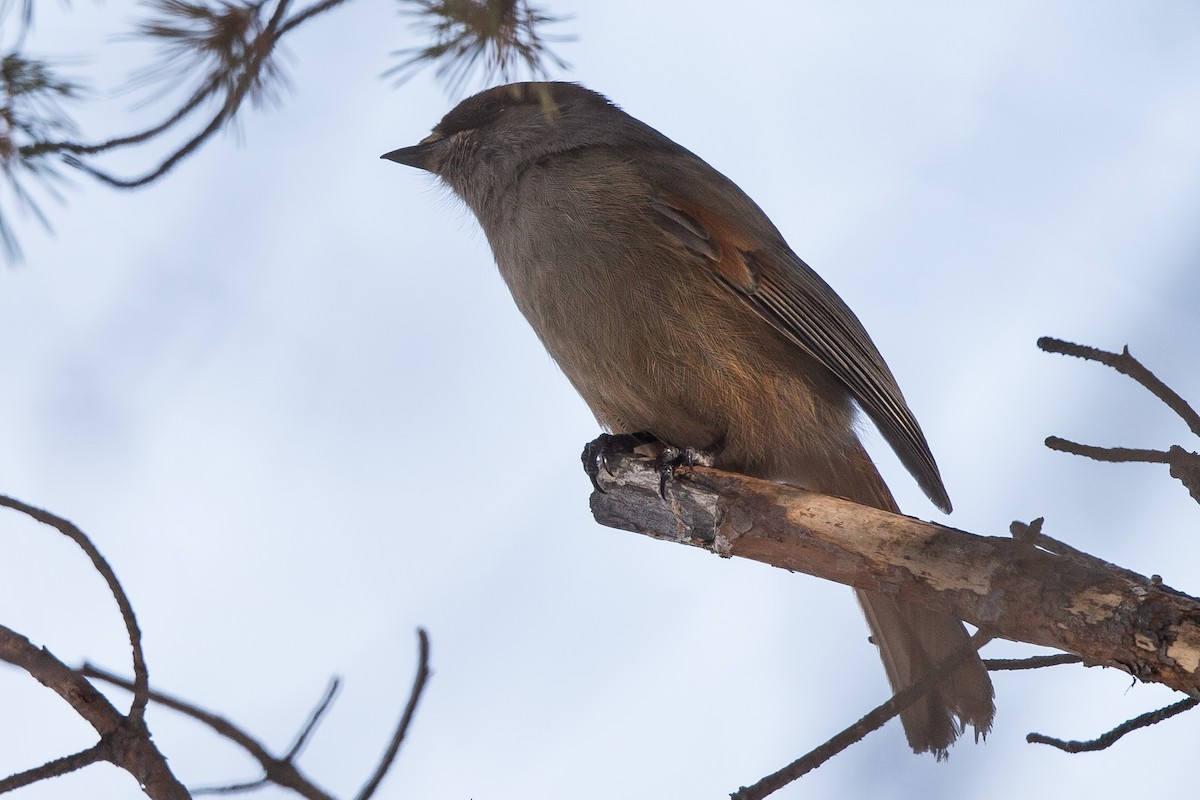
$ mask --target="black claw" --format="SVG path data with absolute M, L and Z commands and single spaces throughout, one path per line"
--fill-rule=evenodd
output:
M 668 481 L 674 478 L 676 470 L 680 467 L 707 466 L 712 467 L 715 461 L 715 457 L 712 452 L 689 447 L 681 449 L 666 444 L 661 450 L 656 460 L 656 465 L 660 475 L 659 493 L 664 502 L 668 499 L 666 495 L 666 488 Z
M 605 468 L 605 451 L 609 445 L 607 440 L 612 437 L 608 434 L 601 434 L 601 436 L 585 445 L 581 457 L 583 467 L 593 486 L 594 490 L 603 493 L 605 492 L 598 480 L 599 469 Z
M 646 432 L 616 434 L 602 434 L 596 439 L 585 446 L 581 456 L 584 469 L 596 491 L 605 493 L 598 479 L 600 470 L 606 470 L 609 458 L 620 453 L 632 453 L 636 447 L 657 441 L 654 436 Z
M 656 459 L 655 465 L 659 473 L 659 493 L 662 500 L 667 501 L 666 488 L 668 481 L 674 478 L 675 470 L 686 456 L 686 451 L 682 451 L 672 445 L 668 445 L 663 447 Z

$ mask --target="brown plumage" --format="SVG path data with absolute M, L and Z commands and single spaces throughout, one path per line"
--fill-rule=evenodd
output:
M 824 492 L 891 511 L 899 510 L 854 431 L 855 405 L 870 417 L 933 502 L 948 512 L 950 501 L 927 443 L 887 366 L 854 314 L 818 275 L 793 253 L 769 219 L 737 186 L 689 151 L 611 105 L 603 96 L 572 83 L 529 83 L 494 88 L 467 100 L 451 111 L 422 143 L 384 156 L 438 174 L 476 213 L 515 300 L 555 360 L 607 430 L 650 433 L 665 444 L 711 451 L 717 466 Z M 893 688 L 905 686 L 968 639 L 961 621 L 936 611 L 898 604 L 884 595 L 858 593 Z M 976 656 L 901 717 L 912 749 L 943 754 L 964 726 L 986 734 L 994 712 L 991 683 Z

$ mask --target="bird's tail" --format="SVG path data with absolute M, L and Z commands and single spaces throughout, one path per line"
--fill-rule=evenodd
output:
M 865 614 L 893 690 L 898 691 L 916 682 L 933 667 L 963 647 L 969 638 L 963 623 L 952 615 L 920 606 L 897 602 L 891 595 L 857 590 L 857 595 Z M 972 654 L 960 667 L 900 715 L 908 741 L 914 752 L 934 752 L 939 759 L 946 757 L 947 749 L 968 726 L 973 728 L 977 740 L 989 731 L 995 712 L 993 688 L 986 668 L 977 654 Z M 898 513 L 899 509 L 886 486 L 866 454 L 862 451 L 856 492 L 859 496 L 850 499 Z
M 969 638 L 962 622 L 950 615 L 910 604 L 900 604 L 890 597 L 879 593 L 856 591 L 865 614 L 893 690 L 898 691 L 917 681 L 940 661 L 963 647 Z M 946 756 L 948 748 L 969 725 L 973 729 L 977 740 L 990 730 L 995 710 L 992 685 L 986 669 L 979 657 L 973 654 L 959 668 L 899 715 L 908 741 L 914 752 L 934 752 L 940 760 Z

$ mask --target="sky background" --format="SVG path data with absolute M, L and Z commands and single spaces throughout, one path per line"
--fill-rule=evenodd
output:
M 47 204 L 55 234 L 17 218 L 26 262 L 0 269 L 0 491 L 60 513 L 87 530 L 117 570 L 139 614 L 153 685 L 224 714 L 282 752 L 333 674 L 344 676 L 344 692 L 299 763 L 323 787 L 346 798 L 369 776 L 410 691 L 419 625 L 431 633 L 433 675 L 406 745 L 379 796 L 503 800 L 511 798 L 722 797 L 806 752 L 886 698 L 887 682 L 848 588 L 600 527 L 591 520 L 578 453 L 599 429 L 514 308 L 471 214 L 426 176 L 377 157 L 421 138 L 459 98 L 427 74 L 398 89 L 380 77 L 398 48 L 419 44 L 390 3 L 356 2 L 311 23 L 289 39 L 291 88 L 278 110 L 244 115 L 239 136 L 220 136 L 155 187 L 124 194 L 78 179 L 65 205 Z M 1135 353 L 1185 397 L 1200 399 L 1200 8 L 1191 2 L 1113 3 L 622 2 L 545 4 L 579 40 L 557 49 L 574 67 L 555 76 L 583 82 L 690 149 L 740 184 L 859 315 L 895 372 L 935 452 L 957 511 L 940 516 L 874 434 L 872 448 L 905 511 L 981 534 L 1005 534 L 1011 520 L 1046 516 L 1048 534 L 1193 593 L 1200 582 L 1196 506 L 1162 466 L 1097 464 L 1045 450 L 1047 434 L 1103 445 L 1197 448 L 1183 424 L 1147 393 L 1104 368 L 1037 351 L 1042 334 Z M 910 755 L 894 722 L 777 797 L 1106 797 L 1145 791 L 1194 758 L 1200 718 L 1184 715 L 1098 754 L 1071 756 L 1023 742 L 1029 730 L 1082 740 L 1177 698 L 1113 670 L 1066 668 L 995 675 L 998 717 L 985 746 L 959 743 L 946 764 Z M 62 657 L 128 672 L 128 649 L 116 607 L 82 555 L 56 533 L 9 512 L 0 514 L 0 620 Z M 64 57 L 99 90 L 79 118 L 92 139 L 128 132 L 163 113 L 106 92 L 148 57 L 142 45 L 113 38 L 136 17 L 132 2 L 41 4 L 28 53 Z M 7 774 L 92 744 L 92 732 L 58 698 L 15 669 L 0 669 L 0 773 Z M 160 709 L 149 720 L 177 775 L 191 786 L 252 779 L 258 771 L 239 749 Z M 140 797 L 128 775 L 102 765 L 21 792 L 21 798 Z M 159 154 L 140 150 L 103 162 L 116 172 L 140 175 Z M 1028 655 L 1031 647 L 996 642 L 986 656 Z

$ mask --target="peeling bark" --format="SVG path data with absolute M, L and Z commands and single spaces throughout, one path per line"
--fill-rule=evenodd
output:
M 1055 541 L 1034 535 L 1030 540 L 978 535 L 779 484 L 703 467 L 680 468 L 665 487 L 666 500 L 659 494 L 660 474 L 650 458 L 615 454 L 596 478 L 601 489 L 590 498 L 593 515 L 599 523 L 705 549 L 725 557 L 742 557 L 872 591 L 889 593 L 901 600 L 944 610 L 1001 638 L 1047 646 L 1078 655 L 1089 665 L 1115 666 L 1143 681 L 1159 683 L 1200 698 L 1200 601 L 1146 577 L 1068 548 L 1051 553 L 1044 545 Z

